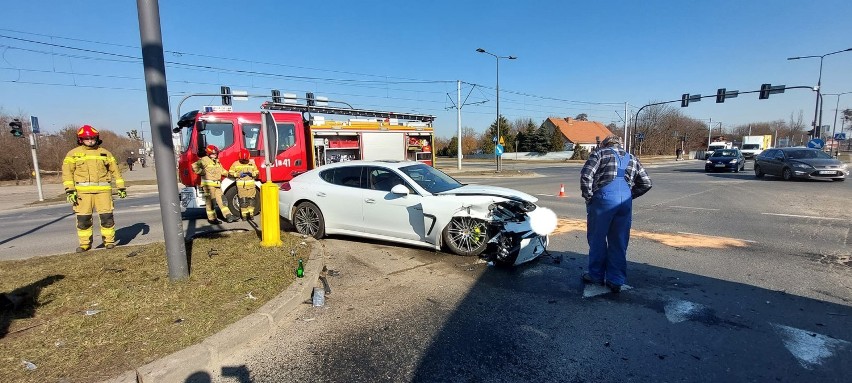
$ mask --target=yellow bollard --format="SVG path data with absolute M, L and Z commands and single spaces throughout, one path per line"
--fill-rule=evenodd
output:
M 261 246 L 268 247 L 273 247 L 282 246 L 280 227 L 280 221 L 278 201 L 278 185 L 271 182 L 267 182 L 261 185 L 261 225 L 262 237 Z

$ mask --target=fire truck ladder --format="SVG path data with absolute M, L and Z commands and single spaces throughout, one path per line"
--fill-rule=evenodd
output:
M 430 123 L 435 120 L 435 116 L 431 115 L 385 112 L 381 111 L 360 109 L 328 106 L 312 106 L 300 104 L 265 102 L 260 108 L 268 110 L 286 111 L 321 114 L 344 115 L 362 117 L 370 117 L 386 119 L 395 119 L 415 121 Z

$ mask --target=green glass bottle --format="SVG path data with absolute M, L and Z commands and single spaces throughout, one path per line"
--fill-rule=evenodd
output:
M 304 260 L 300 259 L 298 261 L 298 266 L 296 270 L 296 275 L 298 278 L 302 278 L 304 275 L 304 270 L 303 261 Z

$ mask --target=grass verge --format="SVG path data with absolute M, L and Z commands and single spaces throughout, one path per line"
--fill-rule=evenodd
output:
M 3 382 L 97 381 L 115 376 L 198 342 L 254 311 L 293 283 L 298 258 L 307 259 L 311 249 L 298 236 L 282 235 L 283 246 L 279 248 L 261 248 L 256 232 L 239 232 L 195 239 L 187 245 L 187 253 L 190 257 L 190 278 L 175 282 L 169 282 L 164 243 L 123 247 L 78 254 L 68 254 L 15 261 L 0 262 L 0 290 L 7 297 L 0 313 L 0 374 Z

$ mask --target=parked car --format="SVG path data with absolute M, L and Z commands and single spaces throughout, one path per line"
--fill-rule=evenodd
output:
M 745 160 L 740 150 L 735 148 L 731 149 L 716 149 L 705 162 L 705 172 L 718 171 L 728 171 L 739 172 L 740 170 L 744 170 L 745 164 Z
M 557 220 L 554 212 L 536 205 L 537 198 L 522 192 L 505 188 L 481 185 L 464 185 L 436 168 L 415 161 L 350 161 L 326 165 L 304 173 L 281 185 L 279 192 L 280 215 L 291 222 L 299 233 L 320 239 L 327 234 L 342 234 L 427 247 L 439 250 L 444 246 L 452 253 L 463 255 L 479 255 L 487 251 L 497 263 L 509 265 L 517 264 L 534 259 L 545 252 L 549 234 L 555 229 Z
M 831 179 L 837 181 L 843 181 L 849 174 L 848 166 L 837 159 L 832 158 L 829 154 L 817 149 L 798 147 L 791 148 L 779 148 L 767 149 L 755 158 L 754 172 L 756 177 L 760 178 L 766 175 L 780 176 L 787 181 L 796 178 L 807 179 Z

